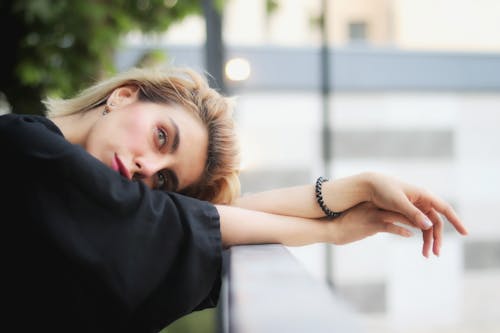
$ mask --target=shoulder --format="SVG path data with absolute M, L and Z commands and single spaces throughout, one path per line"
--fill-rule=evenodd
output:
M 0 115 L 0 131 L 3 133 L 7 131 L 16 132 L 20 130 L 32 128 L 38 128 L 48 130 L 54 132 L 58 134 L 63 134 L 59 129 L 51 120 L 44 116 L 23 114 L 8 113 L 6 114 Z
M 53 158 L 58 156 L 67 154 L 72 148 L 70 143 L 66 140 L 58 127 L 49 119 L 43 116 L 8 113 L 0 116 L 0 140 L 2 143 L 2 152 L 7 153 L 12 158 L 16 157 L 31 158 Z

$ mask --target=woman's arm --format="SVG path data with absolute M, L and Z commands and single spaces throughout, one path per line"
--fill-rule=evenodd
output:
M 410 225 L 409 221 L 402 215 L 392 212 L 382 210 L 369 203 L 364 203 L 351 208 L 335 220 L 311 219 L 279 215 L 245 209 L 237 207 L 220 205 L 216 206 L 220 216 L 220 222 L 223 245 L 227 247 L 232 245 L 251 244 L 278 243 L 289 246 L 299 246 L 317 243 L 328 243 L 340 245 L 350 243 L 362 239 L 380 232 L 387 232 L 406 237 L 412 234 L 408 229 L 396 224 L 396 222 Z
M 297 246 L 328 241 L 328 235 L 325 222 L 320 220 L 297 217 L 286 216 L 251 210 L 232 206 L 216 205 L 220 218 L 220 225 L 223 245 L 227 247 L 232 245 L 251 244 L 279 243 L 284 245 Z
M 460 234 L 466 235 L 467 231 L 451 206 L 440 198 L 426 190 L 410 184 L 405 183 L 395 178 L 378 173 L 368 172 L 323 183 L 322 191 L 325 204 L 333 211 L 344 211 L 363 202 L 370 202 L 382 209 L 404 215 L 414 226 L 425 231 L 424 239 L 440 238 L 442 223 L 438 214 L 443 214 Z M 279 189 L 243 196 L 234 203 L 239 207 L 276 214 L 308 218 L 317 218 L 325 216 L 316 201 L 314 185 L 299 186 Z
M 316 201 L 314 184 L 297 186 L 277 189 L 246 195 L 238 198 L 234 205 L 243 208 L 255 210 L 275 214 L 309 218 L 321 218 L 325 215 Z M 327 206 L 333 211 L 344 211 L 362 202 L 370 200 L 371 195 L 371 191 L 368 172 L 331 181 L 325 182 L 322 187 L 323 197 Z

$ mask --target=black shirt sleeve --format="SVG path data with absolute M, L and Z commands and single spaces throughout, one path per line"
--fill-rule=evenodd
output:
M 30 241 L 22 247 L 6 242 L 17 249 L 23 264 L 12 262 L 11 277 L 14 283 L 20 283 L 19 292 L 42 298 L 52 297 L 51 313 L 58 310 L 66 317 L 56 325 L 48 314 L 36 326 L 62 325 L 67 321 L 85 329 L 111 327 L 128 331 L 145 332 L 157 331 L 184 315 L 217 304 L 221 279 L 222 251 L 218 212 L 212 204 L 177 194 L 148 189 L 142 182 L 131 182 L 90 155 L 81 147 L 68 143 L 54 124 L 42 116 L 0 115 L 0 140 L 4 154 L 9 162 L 0 167 L 1 174 L 10 175 L 1 190 L 10 196 L 3 204 L 4 214 L 12 213 L 16 217 L 8 222 L 8 232 L 12 237 L 21 236 Z M 24 274 L 31 264 L 31 269 L 39 267 L 36 279 L 15 276 Z M 52 288 L 49 296 L 46 288 Z

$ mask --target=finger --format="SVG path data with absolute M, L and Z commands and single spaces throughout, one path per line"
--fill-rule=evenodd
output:
M 432 228 L 432 223 L 426 215 L 415 206 L 405 197 L 403 201 L 398 205 L 402 211 L 400 212 L 405 215 L 409 220 L 413 222 L 412 224 L 421 229 L 426 230 Z
M 382 223 L 380 224 L 381 228 L 381 231 L 397 235 L 404 237 L 410 237 L 414 234 L 411 231 L 401 226 L 391 223 Z
M 429 213 L 430 218 L 434 224 L 433 229 L 433 253 L 437 256 L 439 256 L 442 243 L 443 226 L 444 224 L 441 218 L 438 214 L 433 208 Z
M 405 237 L 410 237 L 414 234 L 411 231 L 395 223 L 399 223 L 411 226 L 413 225 L 404 215 L 394 212 L 390 211 L 380 210 L 379 213 L 380 219 L 382 222 L 380 225 L 381 231 L 390 233 Z
M 393 212 L 392 211 L 380 210 L 382 214 L 381 219 L 386 223 L 399 223 L 407 225 L 413 227 L 415 226 L 407 217 L 399 213 Z
M 463 235 L 467 235 L 468 231 L 463 224 L 457 214 L 452 207 L 441 199 L 433 196 L 433 208 L 438 212 L 444 215 L 448 221 L 452 224 L 459 233 Z
M 423 241 L 422 254 L 427 258 L 429 257 L 429 253 L 431 245 L 432 237 L 432 229 L 428 229 L 426 230 L 422 230 Z

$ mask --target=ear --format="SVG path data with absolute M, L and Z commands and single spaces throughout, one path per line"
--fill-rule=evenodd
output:
M 138 87 L 134 85 L 125 85 L 114 89 L 108 98 L 107 104 L 111 107 L 118 107 L 127 105 L 132 103 L 137 100 L 138 92 Z

